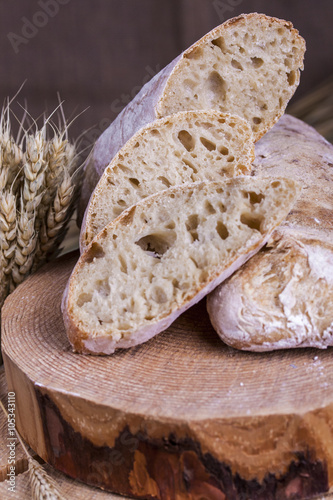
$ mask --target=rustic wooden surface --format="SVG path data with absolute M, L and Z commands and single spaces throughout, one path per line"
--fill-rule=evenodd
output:
M 210 326 L 203 302 L 183 315 L 165 332 L 143 345 L 108 357 L 83 356 L 72 353 L 62 325 L 60 302 L 65 283 L 78 256 L 73 253 L 44 268 L 21 285 L 7 300 L 2 313 L 3 354 L 9 388 L 16 391 L 18 429 L 38 455 L 68 474 L 122 493 L 142 498 L 170 499 L 176 490 L 180 499 L 193 499 L 205 494 L 209 499 L 242 498 L 260 499 L 287 498 L 290 492 L 300 493 L 302 498 L 311 497 L 333 485 L 333 361 L 331 349 L 320 351 L 309 349 L 261 354 L 239 352 L 224 346 Z
M 16 463 L 15 464 L 16 476 L 15 494 L 8 491 L 8 485 L 6 481 L 7 475 L 8 451 L 7 444 L 8 442 L 7 419 L 0 409 L 0 498 L 8 500 L 12 498 L 23 500 L 31 500 L 31 493 L 30 488 L 27 457 L 18 441 L 15 452 Z M 55 480 L 59 490 L 62 494 L 64 499 L 83 500 L 120 500 L 125 497 L 104 492 L 99 489 L 87 486 L 66 476 L 49 465 L 43 462 L 43 468 L 51 478 Z M 6 409 L 8 389 L 5 376 L 4 365 L 0 369 L 0 398 Z M 40 459 L 32 449 L 28 447 L 31 456 L 40 461 Z
M 8 446 L 7 448 L 8 440 L 8 428 L 7 419 L 0 408 L 0 483 L 5 480 L 7 476 L 8 468 Z M 19 474 L 27 470 L 28 464 L 26 456 L 21 446 L 17 442 L 15 453 L 15 457 L 16 461 L 15 466 L 17 474 Z M 7 393 L 8 393 L 4 370 L 4 366 L 0 366 L 0 398 L 6 409 L 7 406 Z M 35 459 L 36 455 L 30 448 L 31 454 Z

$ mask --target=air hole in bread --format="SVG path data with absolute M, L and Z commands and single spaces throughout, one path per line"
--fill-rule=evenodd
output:
M 290 68 L 292 63 L 291 59 L 289 58 L 285 58 L 284 63 L 286 67 Z
M 135 143 L 134 148 L 138 148 L 140 144 L 138 143 L 140 142 L 136 142 L 136 145 Z
M 219 47 L 223 53 L 224 51 L 225 53 L 226 46 L 224 38 L 221 36 L 216 39 L 212 40 L 211 44 L 212 43 L 215 46 Z
M 211 151 L 216 149 L 216 144 L 215 144 L 207 139 L 203 137 L 200 137 L 200 140 L 204 147 L 209 151 Z
M 116 168 L 118 167 L 118 168 L 126 174 L 128 175 L 132 173 L 131 169 L 130 169 L 127 167 L 121 164 L 118 164 Z
M 94 241 L 88 251 L 88 253 L 86 258 L 86 262 L 89 263 L 93 262 L 96 259 L 103 258 L 105 255 L 105 253 L 101 245 Z
M 230 156 L 227 158 L 227 162 L 231 163 L 232 162 L 235 160 L 234 156 Z
M 238 165 L 237 166 L 237 167 L 239 170 L 245 174 L 247 174 L 248 171 L 247 166 L 240 164 Z
M 225 81 L 217 71 L 212 71 L 208 78 L 208 90 L 210 91 L 211 95 L 212 104 L 215 102 L 220 102 L 225 100 L 226 94 L 226 85 Z
M 296 81 L 296 75 L 295 71 L 292 71 L 287 74 L 288 78 L 288 82 L 290 86 L 294 85 Z
M 199 219 L 197 214 L 193 214 L 189 216 L 185 224 L 186 226 L 187 231 L 189 232 L 192 238 L 192 242 L 197 241 L 199 238 L 197 230 L 199 223 Z
M 253 205 L 261 203 L 262 200 L 265 199 L 265 195 L 260 193 L 259 194 L 251 191 L 251 192 L 244 191 L 243 193 L 243 197 L 249 199 L 251 204 Z
M 261 232 L 261 227 L 262 217 L 256 216 L 252 214 L 246 212 L 246 213 L 241 214 L 240 220 L 242 224 L 246 225 L 247 226 L 251 229 L 257 230 L 257 231 Z
M 167 294 L 165 292 L 160 286 L 154 286 L 151 293 L 151 299 L 157 303 L 160 304 L 166 303 L 168 300 Z
M 259 117 L 253 117 L 252 120 L 255 125 L 259 125 L 262 121 L 263 120 Z
M 223 155 L 228 155 L 229 153 L 229 152 L 228 148 L 227 148 L 223 146 L 219 148 L 219 152 Z
M 212 214 L 216 213 L 216 211 L 212 204 L 207 200 L 206 199 L 204 207 L 208 214 Z
M 261 67 L 264 63 L 263 59 L 261 58 L 255 57 L 251 57 L 251 61 L 254 68 L 256 68 L 256 69 Z
M 281 187 L 281 185 L 280 181 L 274 181 L 271 183 L 271 187 L 275 188 L 273 189 Z
M 175 227 L 175 222 L 173 221 L 169 223 L 165 226 L 167 229 L 174 229 Z
M 239 51 L 241 54 L 245 53 L 245 49 L 243 47 L 239 47 Z
M 188 166 L 193 172 L 193 173 L 197 173 L 198 171 L 196 167 L 189 161 L 185 159 L 182 160 L 184 164 Z
M 223 203 L 219 201 L 217 205 L 218 208 L 221 213 L 222 213 L 226 212 L 226 208 Z
M 127 323 L 119 323 L 119 327 L 118 325 L 119 330 L 123 330 L 124 331 L 128 330 L 132 328 L 132 326 Z
M 140 248 L 150 256 L 159 259 L 166 253 L 169 248 L 172 247 L 176 240 L 177 236 L 175 231 L 170 230 L 168 231 L 160 232 L 152 234 L 147 235 L 135 242 Z
M 178 134 L 178 138 L 181 143 L 187 151 L 191 151 L 194 149 L 195 145 L 195 141 L 192 135 L 188 132 L 185 130 L 181 130 Z
M 199 127 L 201 126 L 202 127 L 206 129 L 211 129 L 213 126 L 213 124 L 208 122 L 201 122 L 203 123 L 196 122 L 196 126 Z
M 107 297 L 110 293 L 111 290 L 110 287 L 108 280 L 98 280 L 96 283 L 96 289 L 98 293 L 104 297 Z
M 127 274 L 127 270 L 128 270 L 126 261 L 125 260 L 123 256 L 121 255 L 119 255 L 120 268 L 121 272 L 125 273 L 126 274 Z
M 111 177 L 107 177 L 107 180 L 108 184 L 115 186 L 114 182 L 112 181 Z
M 199 219 L 197 214 L 193 214 L 189 216 L 186 222 L 186 227 L 188 231 L 190 231 L 197 228 L 199 224 Z
M 243 71 L 243 68 L 239 61 L 238 61 L 234 59 L 232 59 L 231 64 L 234 68 L 239 70 Z
M 190 259 L 194 264 L 197 269 L 200 269 L 200 267 L 196 260 L 192 257 L 190 257 Z
M 198 59 L 203 55 L 203 51 L 201 47 L 198 47 L 194 49 L 190 52 L 185 54 L 184 53 L 184 57 L 190 59 Z
M 163 176 L 159 176 L 157 179 L 161 181 L 163 185 L 165 185 L 168 189 L 171 185 L 171 184 L 167 178 Z
M 174 278 L 172 281 L 172 284 L 174 288 L 179 288 L 179 282 L 178 280 Z
M 227 121 L 223 118 L 219 119 L 218 118 L 218 122 L 223 124 Z
M 91 302 L 92 298 L 92 294 L 88 293 L 81 293 L 78 297 L 77 302 L 76 302 L 78 307 L 82 307 L 85 303 Z
M 127 204 L 126 204 L 125 200 L 121 199 L 117 201 L 117 204 L 121 206 L 126 207 Z
M 156 136 L 160 136 L 160 132 L 156 129 L 152 129 L 151 131 L 151 135 Z
M 224 240 L 229 236 L 229 232 L 226 226 L 222 221 L 218 221 L 216 226 L 216 230 L 221 239 Z
M 134 178 L 130 178 L 128 179 L 131 184 L 135 187 L 138 187 L 140 185 L 140 181 L 138 179 Z

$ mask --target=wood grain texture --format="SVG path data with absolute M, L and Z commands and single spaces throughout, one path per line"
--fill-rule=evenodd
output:
M 74 478 L 126 495 L 142 498 L 193 500 L 205 496 L 210 499 L 258 499 L 267 500 L 291 498 L 292 491 L 303 499 L 326 491 L 333 482 L 333 397 L 331 388 L 333 381 L 333 360 L 330 349 L 324 352 L 306 349 L 301 352 L 289 351 L 261 354 L 239 352 L 224 346 L 210 326 L 203 301 L 183 315 L 165 332 L 145 344 L 109 357 L 96 357 L 73 354 L 63 328 L 60 305 L 63 289 L 78 255 L 72 253 L 46 266 L 20 286 L 7 300 L 2 313 L 3 353 L 9 388 L 17 393 L 17 429 L 43 459 Z
M 0 408 L 0 483 L 7 478 L 7 472 L 9 472 L 8 463 L 8 421 L 2 410 Z M 17 441 L 15 449 L 15 465 L 16 473 L 19 474 L 27 470 L 28 464 L 26 456 L 21 446 Z M 3 365 L 0 369 L 0 397 L 5 409 L 7 406 L 7 399 L 8 391 L 5 376 L 4 368 Z M 35 458 L 36 454 L 30 448 L 31 455 Z
M 7 475 L 8 453 L 7 442 L 8 444 L 7 420 L 3 412 L 0 410 L 0 498 L 10 500 L 10 499 L 31 500 L 31 492 L 30 488 L 27 457 L 18 441 L 15 452 L 15 457 L 16 461 L 15 466 L 16 477 L 15 486 L 16 491 L 12 493 L 8 491 L 8 484 L 6 481 Z M 60 491 L 66 499 L 70 498 L 74 500 L 118 500 L 125 498 L 102 491 L 100 489 L 89 487 L 79 482 L 69 478 L 52 467 L 50 465 L 43 463 L 43 467 L 49 476 L 55 480 Z M 3 365 L 0 369 L 0 398 L 6 408 L 8 391 L 4 367 Z M 32 449 L 28 448 L 31 455 L 40 462 L 41 460 Z

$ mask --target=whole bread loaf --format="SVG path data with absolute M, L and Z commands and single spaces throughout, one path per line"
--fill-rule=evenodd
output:
M 207 181 L 170 188 L 146 198 L 126 210 L 98 234 L 81 256 L 71 276 L 63 298 L 63 312 L 65 325 L 69 339 L 75 351 L 86 353 L 109 354 L 118 348 L 130 347 L 146 341 L 169 326 L 180 314 L 203 297 L 259 250 L 275 227 L 285 218 L 294 202 L 299 189 L 294 181 L 282 178 L 270 179 L 256 179 L 244 176 L 222 182 Z
M 239 349 L 258 351 L 297 347 L 312 347 L 325 348 L 333 344 L 333 146 L 308 125 L 286 114 L 256 145 L 256 156 L 253 173 L 256 177 L 282 175 L 298 180 L 303 186 L 302 194 L 287 218 L 274 232 L 266 247 L 250 260 L 226 282 L 216 289 L 207 299 L 207 307 L 213 326 L 225 342 Z
M 104 171 L 90 199 L 81 228 L 80 245 L 81 252 L 101 230 L 124 210 L 145 197 L 174 185 L 205 180 L 217 180 L 250 174 L 254 157 L 254 147 L 252 131 L 247 121 L 239 117 L 210 110 L 205 111 L 186 111 L 177 113 L 153 122 L 139 131 L 124 145 Z
M 241 116 L 250 122 L 256 141 L 283 115 L 287 104 L 298 86 L 305 50 L 305 42 L 289 22 L 253 12 L 233 18 L 212 30 L 174 60 L 143 87 L 133 101 L 129 103 L 105 132 L 98 139 L 86 165 L 78 218 L 82 217 L 90 196 L 103 171 L 122 146 L 143 126 L 159 118 L 184 110 L 212 109 Z

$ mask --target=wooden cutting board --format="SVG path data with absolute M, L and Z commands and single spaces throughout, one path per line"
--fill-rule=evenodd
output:
M 279 499 L 308 498 L 328 490 L 333 484 L 333 363 L 332 350 L 303 349 L 270 353 L 250 353 L 233 350 L 222 343 L 210 325 L 203 301 L 180 317 L 169 329 L 143 345 L 105 357 L 73 354 L 64 330 L 60 307 L 64 287 L 78 256 L 75 252 L 46 266 L 27 280 L 8 298 L 2 311 L 2 348 L 9 391 L 16 392 L 17 428 L 29 445 L 46 461 L 60 471 L 89 484 L 136 498 L 171 500 Z

